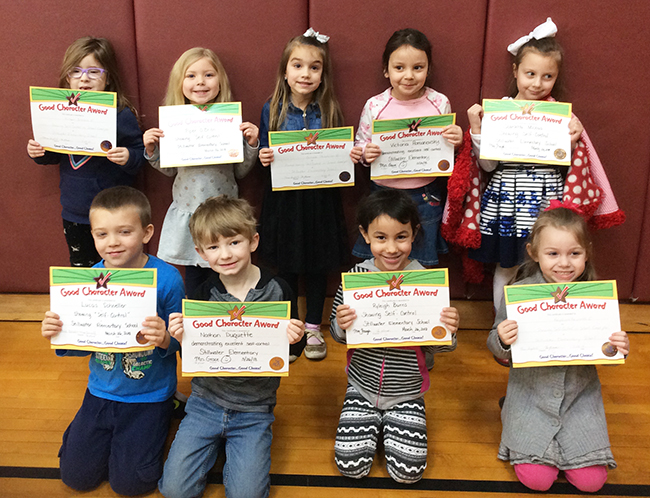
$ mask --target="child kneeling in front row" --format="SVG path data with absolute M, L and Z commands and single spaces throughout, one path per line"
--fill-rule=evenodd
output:
M 335 460 L 340 472 L 347 477 L 360 478 L 370 473 L 379 435 L 382 430 L 388 473 L 395 480 L 402 483 L 414 483 L 421 479 L 427 463 L 427 432 L 424 394 L 429 388 L 429 376 L 425 362 L 425 351 L 436 352 L 453 351 L 456 347 L 456 334 L 459 324 L 459 313 L 454 307 L 445 307 L 441 313 L 441 321 L 452 334 L 452 346 L 427 346 L 348 349 L 348 385 L 335 440 Z M 413 242 L 420 227 L 418 209 L 408 194 L 402 190 L 387 189 L 374 192 L 362 201 L 358 208 L 357 219 L 360 231 L 374 257 L 356 265 L 350 272 L 366 272 L 387 271 L 396 272 L 425 269 L 417 260 L 408 260 Z M 357 317 L 354 309 L 343 303 L 343 287 L 339 286 L 333 305 L 330 330 L 334 339 L 341 343 L 346 343 L 346 330 L 350 328 Z
M 61 478 L 65 484 L 79 491 L 92 490 L 107 478 L 114 492 L 124 495 L 137 495 L 154 490 L 163 468 L 163 451 L 173 410 L 172 398 L 176 390 L 176 353 L 179 349 L 179 342 L 169 335 L 166 324 L 169 314 L 181 310 L 185 292 L 181 276 L 175 268 L 153 256 L 144 253 L 144 246 L 155 232 L 151 220 L 151 208 L 145 195 L 132 187 L 120 186 L 101 191 L 94 199 L 90 208 L 90 225 L 96 248 L 102 259 L 94 268 L 157 268 L 157 316 L 148 317 L 143 323 L 142 334 L 157 348 L 139 352 L 115 353 L 63 350 L 55 351 L 58 356 L 90 356 L 88 387 L 81 407 L 65 433 L 59 454 Z M 63 324 L 58 314 L 48 310 L 42 323 L 42 336 L 50 338 L 61 332 Z
M 159 487 L 165 497 L 200 497 L 206 486 L 208 472 L 215 464 L 219 451 L 225 448 L 226 459 L 223 474 L 226 497 L 256 498 L 269 496 L 273 414 L 280 377 L 195 377 L 192 381 L 192 392 L 185 409 L 186 413 L 173 442 Z M 210 266 L 213 272 L 191 298 L 200 300 L 231 302 L 272 301 L 291 301 L 292 316 L 298 316 L 297 303 L 287 283 L 252 264 L 251 255 L 257 249 L 259 238 L 252 208 L 245 200 L 222 196 L 209 198 L 198 207 L 190 219 L 190 231 L 198 253 Z M 299 355 L 304 347 L 304 323 L 292 317 L 287 329 L 292 354 Z M 170 315 L 170 332 L 180 342 L 184 331 L 182 314 L 177 313 Z

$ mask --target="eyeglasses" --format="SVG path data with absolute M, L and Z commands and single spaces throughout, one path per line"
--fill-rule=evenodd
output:
M 89 79 L 96 80 L 101 79 L 106 70 L 102 68 L 92 67 L 84 69 L 80 67 L 76 67 L 68 72 L 68 76 L 73 79 L 80 79 L 84 73 L 87 75 Z

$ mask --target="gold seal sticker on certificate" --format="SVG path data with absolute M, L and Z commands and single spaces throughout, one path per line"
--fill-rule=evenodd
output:
M 275 357 L 270 360 L 269 365 L 273 370 L 277 371 L 282 369 L 284 365 L 284 361 L 281 357 Z
M 605 356 L 610 357 L 614 357 L 618 351 L 618 349 L 609 342 L 605 342 L 607 343 L 604 343 L 601 349 L 603 353 Z
M 439 326 L 432 328 L 432 333 L 433 337 L 437 339 L 441 339 L 444 338 L 447 333 L 447 331 L 444 327 L 440 326 Z
M 182 376 L 288 376 L 289 343 L 286 331 L 290 318 L 290 302 L 214 302 L 183 300 L 184 333 L 182 340 Z

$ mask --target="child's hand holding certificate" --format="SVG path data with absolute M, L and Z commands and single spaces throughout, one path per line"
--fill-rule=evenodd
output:
M 513 367 L 598 364 L 619 364 L 625 361 L 623 355 L 609 341 L 610 336 L 621 329 L 616 285 L 616 281 L 589 281 L 582 282 L 505 286 L 505 293 L 508 319 L 516 321 L 518 327 L 517 338 L 511 346 Z
M 242 302 L 199 301 L 183 300 L 182 376 L 288 376 L 289 341 L 287 335 L 287 329 L 290 319 L 290 302 Z
M 450 305 L 447 269 L 392 272 L 342 273 L 342 286 L 345 304 L 355 310 L 357 318 L 347 332 L 347 345 L 351 348 L 405 346 L 443 345 L 453 344 L 451 334 L 441 321 L 441 310 Z

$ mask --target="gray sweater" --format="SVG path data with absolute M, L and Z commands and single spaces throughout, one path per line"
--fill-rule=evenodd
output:
M 527 455 L 548 462 L 561 454 L 563 462 L 550 462 L 561 468 L 570 467 L 573 460 L 587 463 L 584 458 L 588 453 L 597 452 L 594 456 L 598 463 L 592 464 L 602 464 L 604 457 L 607 464 L 616 466 L 611 454 L 600 384 L 596 368 L 592 365 L 572 365 L 568 366 L 553 366 L 510 369 L 507 393 L 501 415 L 503 428 L 501 443 L 500 458 L 513 460 L 512 454 Z M 487 341 L 488 348 L 498 358 L 511 359 L 511 346 L 504 346 L 498 335 L 497 327 L 506 317 L 505 299 L 498 310 L 494 324 Z M 517 285 L 545 283 L 542 273 L 516 282 Z M 538 462 L 535 458 L 524 460 Z M 510 452 L 511 458 L 503 457 Z

